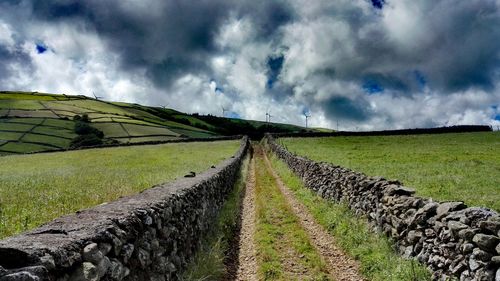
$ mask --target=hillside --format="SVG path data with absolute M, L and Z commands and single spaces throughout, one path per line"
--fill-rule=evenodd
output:
M 158 142 L 196 138 L 205 138 L 243 134 L 254 136 L 259 135 L 266 131 L 279 132 L 296 132 L 304 129 L 301 127 L 287 124 L 269 123 L 217 117 L 209 115 L 187 114 L 171 109 L 119 102 L 110 102 L 82 96 L 61 95 L 33 92 L 11 92 L 1 91 L 0 96 L 0 155 L 27 153 L 75 148 L 105 144 L 116 144 Z

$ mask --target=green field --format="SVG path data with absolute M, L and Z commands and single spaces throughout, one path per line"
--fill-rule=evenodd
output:
M 187 143 L 96 149 L 45 154 L 25 155 L 16 155 L 0 157 L 0 216 L 0 239 L 35 227 L 59 216 L 116 199 L 121 196 L 133 194 L 157 184 L 181 177 L 191 171 L 198 173 L 208 169 L 237 152 L 240 141 L 219 141 L 221 142 Z
M 108 143 L 113 140 L 123 143 L 138 143 L 151 140 L 164 141 L 186 138 L 218 136 L 215 133 L 192 126 L 165 119 L 162 114 L 162 110 L 124 103 L 115 104 L 81 96 L 71 96 L 21 92 L 0 92 L 0 106 L 1 114 L 0 125 L 0 155 L 6 155 L 12 153 L 21 153 L 45 151 L 49 150 L 70 148 L 71 140 L 77 137 L 74 131 L 75 123 L 72 119 L 77 115 L 87 114 L 92 126 L 104 132 L 103 142 Z M 23 138 L 13 132 L 28 133 Z M 192 122 L 197 124 L 203 121 L 197 122 L 194 117 Z M 30 131 L 39 134 L 29 134 Z M 173 131 L 179 129 L 183 132 Z M 138 138 L 127 138 L 133 136 Z M 179 112 L 171 111 L 180 114 Z
M 56 149 L 68 149 L 83 146 L 119 143 L 139 143 L 143 141 L 163 141 L 196 138 L 207 138 L 228 135 L 249 135 L 258 130 L 262 135 L 271 125 L 274 131 L 289 132 L 302 131 L 302 127 L 291 125 L 239 119 L 223 118 L 209 115 L 187 114 L 172 109 L 120 102 L 110 102 L 79 95 L 75 96 L 40 93 L 36 92 L 12 92 L 0 91 L 0 156 L 12 153 L 22 153 L 48 151 Z M 97 142 L 86 143 L 81 141 L 81 137 L 74 132 L 75 124 L 74 119 L 87 114 L 86 123 L 104 132 Z M 36 133 L 21 139 L 15 137 L 11 132 L 30 133 Z M 69 140 L 58 140 L 57 137 L 62 137 Z M 66 132 L 60 128 L 67 128 Z
M 397 179 L 401 181 L 407 186 L 415 188 L 418 196 L 429 197 L 439 200 L 456 200 L 463 201 L 470 206 L 484 206 L 500 211 L 500 132 L 482 132 L 480 133 L 471 133 L 428 135 L 351 137 L 309 138 L 286 138 L 278 140 L 290 151 L 317 161 L 323 161 L 346 167 L 373 176 L 382 176 L 389 179 Z

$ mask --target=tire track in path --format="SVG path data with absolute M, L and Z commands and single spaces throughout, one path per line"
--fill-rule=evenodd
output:
M 273 168 L 265 152 L 264 151 L 263 155 L 267 168 L 274 178 L 278 187 L 295 214 L 299 219 L 301 225 L 307 233 L 312 244 L 325 261 L 329 273 L 338 281 L 365 280 L 359 272 L 359 264 L 337 247 L 333 237 L 320 225 L 317 223 L 312 215 L 304 205 L 297 200 L 290 190 L 283 182 L 280 177 Z
M 255 225 L 255 191 L 254 193 L 255 185 L 255 160 L 253 156 L 250 161 L 250 162 L 244 195 L 242 209 L 242 217 L 240 237 L 239 242 L 238 267 L 235 280 L 242 281 L 257 281 L 257 268 L 256 253 L 254 241 Z

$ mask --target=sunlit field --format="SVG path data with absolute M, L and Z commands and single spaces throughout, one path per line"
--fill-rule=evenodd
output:
M 235 154 L 239 147 L 240 141 L 218 141 L 218 142 L 184 143 L 85 150 L 65 152 L 28 155 L 16 155 L 0 157 L 0 239 L 35 227 L 59 216 L 116 199 L 121 196 L 133 194 L 160 183 L 171 181 L 192 171 L 198 173 L 208 169 Z
M 398 179 L 408 186 L 415 188 L 418 196 L 431 197 L 438 200 L 458 200 L 463 201 L 470 206 L 484 206 L 500 211 L 500 132 L 485 132 L 483 133 L 471 133 L 426 135 L 350 137 L 310 138 L 286 138 L 280 140 L 290 151 L 317 161 L 324 161 L 343 166 L 373 176 L 382 176 L 389 179 Z

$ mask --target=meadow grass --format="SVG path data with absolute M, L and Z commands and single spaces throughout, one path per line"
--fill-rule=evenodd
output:
M 123 124 L 123 125 L 127 131 L 131 136 L 140 136 L 157 135 L 161 135 L 159 134 L 174 136 L 178 136 L 180 135 L 166 128 L 162 127 L 151 126 L 147 126 L 132 124 Z
M 234 187 L 220 211 L 218 216 L 212 228 L 204 238 L 201 247 L 196 254 L 193 260 L 189 265 L 183 275 L 183 280 L 187 280 L 191 281 L 196 280 L 221 280 L 227 273 L 227 269 L 224 262 L 227 257 L 228 252 L 234 240 L 239 223 L 239 215 L 243 199 L 242 194 L 245 188 L 249 162 L 248 154 L 243 160 L 239 175 Z
M 54 147 L 37 144 L 32 143 L 16 142 L 10 142 L 1 146 L 1 150 L 8 152 L 16 153 L 18 154 L 39 152 L 44 151 L 48 151 L 56 149 Z M 3 185 L 3 179 L 4 178 L 0 177 L 0 181 Z M 2 153 L 1 151 L 0 155 L 4 155 L 3 151 Z M 0 169 L 4 169 L 0 165 Z M 0 205 L 1 203 L 1 196 L 0 198 Z
M 52 126 L 65 128 L 69 130 L 73 131 L 75 124 L 75 122 L 73 121 L 68 120 L 56 119 L 47 118 L 43 123 L 44 126 Z
M 257 157 L 255 160 L 256 182 L 255 189 L 256 223 L 255 240 L 257 255 L 258 270 L 259 280 L 330 280 L 324 262 L 311 244 L 307 235 L 277 186 L 275 180 L 266 167 L 263 157 Z
M 160 183 L 167 182 L 193 171 L 199 173 L 233 155 L 239 147 L 239 141 L 218 141 L 220 142 L 184 143 L 85 150 L 43 154 L 6 156 L 0 158 L 0 239 L 35 227 L 56 217 L 116 199 L 121 196 L 133 194 Z
M 6 132 L 0 131 L 0 140 L 5 141 L 15 141 L 19 140 L 19 138 L 25 133 L 23 132 Z
M 0 130 L 14 131 L 19 132 L 23 132 L 31 130 L 35 125 L 33 124 L 25 124 L 15 123 L 1 122 L 0 120 Z
M 7 122 L 20 123 L 37 125 L 41 124 L 46 119 L 42 118 L 8 118 L 4 121 Z
M 370 230 L 366 222 L 365 218 L 357 217 L 346 205 L 330 202 L 318 196 L 310 190 L 304 187 L 300 179 L 281 161 L 272 154 L 271 159 L 273 167 L 278 173 L 286 185 L 293 193 L 298 200 L 307 207 L 318 223 L 324 227 L 335 239 L 338 245 L 348 254 L 360 262 L 361 273 L 369 280 L 378 280 L 383 281 L 390 280 L 399 281 L 406 280 L 410 281 L 425 280 L 430 280 L 430 274 L 423 266 L 412 260 L 406 260 L 400 257 L 393 251 L 392 244 L 385 236 L 376 233 Z
M 159 141 L 157 142 L 173 140 L 177 140 L 179 139 L 178 137 L 162 136 L 157 136 L 155 137 L 144 137 L 124 138 L 118 138 L 114 139 L 120 142 L 131 143 L 150 142 Z
M 500 211 L 500 132 L 481 132 L 479 133 L 465 133 L 430 135 L 382 136 L 311 138 L 285 138 L 279 140 L 292 152 L 309 158 L 313 160 L 328 162 L 362 172 L 371 176 L 380 176 L 391 179 L 398 179 L 408 186 L 416 189 L 419 196 L 430 197 L 439 200 L 456 200 L 463 201 L 470 206 L 484 206 Z
M 7 99 L 3 99 L 0 103 L 0 108 L 5 109 L 18 109 L 33 110 L 42 109 L 44 108 L 42 104 L 40 104 L 40 102 L 36 100 L 21 100 L 13 99 L 11 100 Z
M 51 136 L 32 134 L 27 134 L 20 140 L 23 142 L 40 142 L 45 144 L 52 145 L 56 146 L 60 148 L 68 148 L 70 145 L 71 140 L 55 136 Z
M 72 130 L 56 127 L 38 126 L 31 131 L 34 133 L 39 133 L 66 138 L 72 139 L 72 138 L 76 137 L 76 133 Z M 3 135 L 2 133 L 2 137 L 3 139 Z

